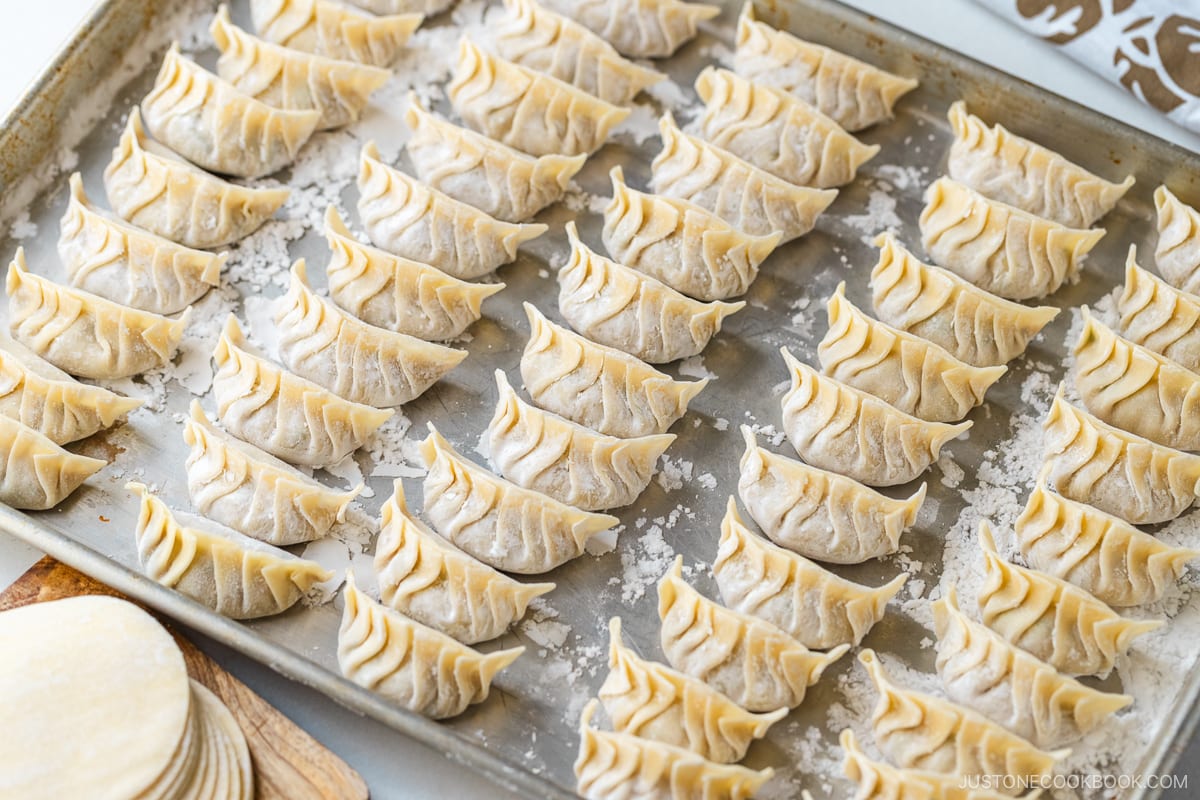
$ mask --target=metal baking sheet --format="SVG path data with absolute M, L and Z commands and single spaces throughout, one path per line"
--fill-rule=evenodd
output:
M 263 298 L 279 294 L 289 258 L 306 256 L 314 283 L 322 284 L 325 252 L 318 225 L 326 200 L 337 202 L 354 228 L 353 156 L 368 134 L 388 153 L 399 152 L 401 86 L 384 90 L 360 126 L 319 136 L 301 174 L 281 176 L 302 187 L 278 220 L 232 253 L 232 285 L 205 302 L 173 378 L 152 377 L 119 387 L 152 399 L 155 408 L 133 414 L 130 424 L 81 445 L 114 461 L 59 509 L 30 516 L 0 507 L 0 528 L 362 713 L 369 714 L 528 797 L 571 797 L 578 711 L 605 678 L 608 618 L 621 615 L 627 641 L 648 657 L 659 658 L 654 580 L 676 552 L 700 568 L 713 559 L 726 498 L 734 489 L 742 442 L 738 425 L 778 426 L 785 371 L 777 350 L 784 344 L 810 363 L 825 328 L 823 301 L 843 279 L 852 300 L 869 309 L 867 279 L 876 254 L 869 242 L 876 230 L 891 226 L 916 250 L 922 187 L 940 174 L 950 138 L 944 110 L 959 96 L 987 120 L 997 120 L 1112 178 L 1134 173 L 1139 182 L 1103 224 L 1109 233 L 1089 258 L 1083 279 L 1047 301 L 1066 309 L 1099 299 L 1121 280 L 1125 248 L 1136 242 L 1147 264 L 1154 242 L 1151 191 L 1165 181 L 1187 201 L 1200 202 L 1200 157 L 828 0 L 757 2 L 763 19 L 923 82 L 900 103 L 897 120 L 860 134 L 883 147 L 807 236 L 774 253 L 737 314 L 702 356 L 668 371 L 716 376 L 678 425 L 663 473 L 637 503 L 619 513 L 623 526 L 614 552 L 580 558 L 548 575 L 559 585 L 517 630 L 485 648 L 525 644 L 528 652 L 499 677 L 491 699 L 450 722 L 434 723 L 408 713 L 340 678 L 334 653 L 340 602 L 293 610 L 274 619 L 232 623 L 140 576 L 131 537 L 137 508 L 122 486 L 133 477 L 154 483 L 169 502 L 186 507 L 180 416 L 205 379 L 203 362 L 219 319 L 247 298 L 261 312 Z M 213 2 L 106 0 L 8 118 L 0 134 L 0 219 L 5 257 L 20 243 L 33 270 L 61 278 L 54 249 L 69 169 L 80 169 L 93 200 L 103 203 L 101 175 L 127 110 L 150 87 L 162 50 L 176 36 L 211 66 L 213 53 L 199 32 Z M 470 331 L 467 361 L 403 412 L 412 428 L 386 448 L 383 468 L 365 451 L 338 475 L 361 471 L 374 492 L 361 509 L 372 516 L 390 491 L 390 473 L 402 473 L 411 504 L 419 509 L 420 479 L 403 458 L 431 420 L 471 458 L 494 405 L 493 369 L 514 375 L 527 328 L 520 302 L 528 299 L 557 319 L 554 269 L 566 260 L 564 221 L 576 217 L 585 240 L 596 246 L 610 166 L 621 164 L 633 186 L 645 187 L 658 139 L 646 135 L 664 104 L 686 121 L 699 106 L 690 85 L 702 67 L 731 53 L 738 3 L 725 0 L 725 13 L 676 56 L 660 64 L 680 88 L 640 101 L 632 123 L 587 164 L 569 201 L 541 215 L 552 229 L 498 274 L 509 287 L 485 304 L 486 318 Z M 976 426 L 926 475 L 931 495 L 900 556 L 836 572 L 875 586 L 906 570 L 911 584 L 864 643 L 928 674 L 933 657 L 922 611 L 943 570 L 944 555 L 971 548 L 964 522 L 1005 509 L 969 508 L 1005 492 L 1022 494 L 1033 474 L 1014 474 L 1038 411 L 1062 375 L 1071 313 L 1063 313 L 971 416 Z M 774 767 L 777 774 L 761 797 L 846 795 L 837 767 L 836 732 L 846 723 L 860 730 L 872 699 L 852 654 L 833 666 L 801 707 L 751 750 L 747 765 Z M 1200 681 L 1193 650 L 1176 661 L 1178 694 L 1160 708 L 1142 709 L 1149 718 L 1126 743 L 1120 767 L 1159 773 L 1173 761 L 1172 745 L 1192 730 Z M 1179 617 L 1200 614 L 1190 583 L 1171 596 Z M 434 21 L 435 30 L 459 19 L 478 26 L 478 2 L 467 1 L 458 15 Z M 711 578 L 702 567 L 690 579 L 713 597 Z M 767 429 L 759 441 L 786 454 Z M 246 25 L 246 3 L 238 1 L 234 17 Z M 1144 786 L 1124 793 L 1131 798 L 1155 794 Z M 346 553 L 361 572 L 369 557 Z M 1080 761 L 1084 771 L 1114 766 Z

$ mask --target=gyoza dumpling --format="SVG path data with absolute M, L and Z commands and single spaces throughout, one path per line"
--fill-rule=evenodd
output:
M 706 106 L 698 127 L 704 139 L 791 183 L 820 188 L 836 187 L 853 181 L 859 167 L 878 153 L 879 145 L 864 145 L 830 119 L 802 101 L 778 89 L 754 83 L 727 70 L 708 67 L 697 78 L 695 88 Z
M 587 541 L 594 536 L 617 525 L 620 521 L 613 516 L 585 512 L 507 481 L 466 459 L 451 447 L 430 423 L 430 435 L 421 443 L 421 454 L 427 470 L 424 486 L 424 513 L 439 533 L 460 548 L 497 569 L 523 574 L 536 574 L 548 571 L 582 554 Z
M 857 645 L 885 613 L 887 604 L 905 584 L 908 575 L 902 573 L 881 588 L 870 588 L 845 580 L 801 556 L 778 547 L 752 533 L 740 518 L 734 499 L 730 496 L 721 528 L 719 547 L 711 569 L 726 607 L 771 623 L 810 649 L 827 649 L 843 644 Z
M 212 381 L 218 417 L 223 426 L 237 437 L 291 463 L 320 468 L 334 464 L 364 444 L 367 438 L 394 413 L 391 409 L 382 410 L 348 401 L 312 382 L 287 372 L 265 358 L 250 351 L 235 317 L 230 314 L 212 357 L 218 369 Z
M 60 445 L 88 437 L 98 431 L 112 427 L 120 418 L 143 404 L 141 400 L 124 397 L 101 387 L 79 382 L 7 335 L 0 332 L 0 414 L 18 421 Z
M 247 537 L 229 528 L 190 514 L 174 512 L 142 484 L 134 482 L 125 487 L 140 496 L 140 510 L 135 532 L 139 561 L 150 578 L 232 619 L 251 619 L 277 614 L 291 608 L 314 584 L 332 579 L 333 574 L 315 562 L 298 558 L 287 552 Z
M 1159 186 L 1153 194 L 1157 212 L 1157 226 L 1158 238 L 1155 252 L 1156 264 L 1164 278 L 1175 287 L 1194 294 L 1200 294 L 1200 212 L 1182 202 L 1165 186 Z
M 949 151 L 947 170 L 950 177 L 996 200 L 1073 228 L 1087 228 L 1110 211 L 1135 182 L 1132 174 L 1119 184 L 1109 182 L 1071 162 L 1059 154 L 1025 138 L 1013 134 L 997 123 L 989 129 L 982 120 L 967 111 L 965 103 L 959 100 L 950 107 L 948 116 L 955 139 Z
M 542 7 L 534 0 L 504 0 L 508 15 L 491 34 L 499 57 L 566 82 L 607 102 L 619 105 L 628 103 L 645 88 L 666 79 L 667 75 L 626 60 L 607 41 L 576 22 Z
M 362 149 L 358 182 L 358 211 L 369 238 L 376 246 L 400 256 L 431 265 L 457 278 L 468 280 L 480 277 L 515 259 L 520 245 L 541 235 L 549 229 L 543 224 L 516 224 L 499 221 L 473 207 L 427 186 L 382 162 L 374 142 L 368 142 Z
M 210 27 L 210 33 L 222 54 L 217 63 L 217 73 L 240 91 L 277 108 L 296 110 L 314 110 L 320 113 L 319 128 L 325 129 L 338 127 L 357 120 L 373 92 L 383 86 L 391 75 L 388 70 L 357 63 L 314 55 L 255 38 L 231 23 L 227 6 L 221 5 Z
M 549 0 L 548 6 L 574 19 L 605 39 L 617 50 L 627 56 L 641 58 L 667 57 L 673 54 L 681 45 L 695 37 L 699 23 L 716 17 L 721 9 L 714 5 L 676 0 Z
M 172 359 L 181 341 L 191 309 L 174 319 L 127 307 L 77 289 L 62 286 L 27 271 L 23 248 L 18 248 L 7 275 L 9 329 L 13 337 L 39 356 L 70 375 L 95 379 L 116 379 L 131 376 L 165 365 Z
M 942 446 L 969 429 L 973 423 L 968 421 L 953 425 L 924 421 L 900 411 L 878 398 L 823 375 L 795 359 L 785 347 L 782 353 L 791 375 L 791 387 L 782 400 L 784 430 L 797 453 L 809 464 L 844 475 L 871 486 L 893 486 L 913 480 L 937 459 Z
M 458 715 L 470 705 L 487 699 L 495 675 L 517 659 L 526 648 L 520 647 L 483 654 L 374 600 L 356 587 L 352 573 L 348 573 L 343 598 L 344 610 L 338 634 L 338 664 L 346 678 L 412 711 L 434 719 L 442 719 Z
M 707 384 L 707 379 L 691 382 L 677 381 L 640 360 L 621 351 L 598 344 L 550 321 L 529 302 L 524 307 L 530 323 L 530 336 L 520 362 L 521 375 L 527 391 L 538 406 L 604 434 L 626 438 L 665 433 L 670 426 L 686 413 L 688 404 Z
M 1069 751 L 1046 752 L 974 711 L 941 698 L 897 686 L 888 677 L 873 650 L 865 649 L 858 655 L 880 696 L 871 719 L 877 745 L 890 761 L 901 767 L 954 775 L 960 778 L 980 776 L 1011 776 L 1018 779 L 1015 789 L 1027 781 L 1047 781 L 1057 762 L 1065 758 Z
M 683 800 L 748 800 L 774 775 L 771 768 L 758 771 L 735 765 L 711 762 L 690 750 L 624 733 L 600 731 L 590 725 L 599 702 L 593 699 L 584 708 L 580 723 L 580 749 L 574 768 L 577 778 L 576 792 L 585 800 L 638 800 L 642 799 Z
M 516 222 L 527 220 L 547 206 L 559 200 L 587 159 L 587 155 L 567 156 L 554 154 L 532 157 L 471 130 L 454 125 L 426 111 L 414 93 L 410 93 L 405 121 L 411 132 L 406 149 L 420 179 L 439 191 L 501 220 Z
M 1059 309 L 1050 306 L 1030 307 L 1007 300 L 982 290 L 950 271 L 921 262 L 899 243 L 891 232 L 884 232 L 874 242 L 880 249 L 880 257 L 870 276 L 874 311 L 883 322 L 937 344 L 962 361 L 980 367 L 1003 364 L 1023 353 L 1032 339 L 1059 314 Z
M 717 215 L 736 228 L 752 235 L 781 234 L 780 244 L 808 233 L 813 227 L 817 217 L 836 199 L 837 191 L 832 189 L 817 189 L 792 184 L 718 147 L 682 131 L 668 111 L 660 118 L 659 127 L 663 147 L 652 163 L 651 189 L 656 193 L 690 202 Z
M 711 212 L 682 200 L 640 192 L 627 186 L 620 165 L 611 170 L 613 197 L 605 209 L 602 239 L 607 250 L 616 261 L 657 279 L 684 294 L 703 301 L 720 300 L 746 293 L 757 274 L 761 263 L 778 245 L 781 235 L 777 232 L 761 237 L 753 237 L 738 230 Z
M 850 648 L 845 643 L 827 652 L 813 652 L 771 624 L 723 607 L 701 595 L 682 578 L 682 556 L 678 556 L 672 567 L 659 581 L 658 590 L 662 651 L 673 667 L 704 682 L 749 711 L 767 712 L 783 707 L 794 708 L 803 701 L 808 687 L 816 683 L 826 669 Z
M 961 419 L 984 400 L 985 393 L 1008 369 L 1004 366 L 975 367 L 960 361 L 938 345 L 870 318 L 845 298 L 845 285 L 842 281 L 827 303 L 829 330 L 818 346 L 818 357 L 826 375 L 880 398 L 901 411 L 933 422 L 947 422 Z
M 566 224 L 566 230 L 572 249 L 570 260 L 558 272 L 560 312 L 575 330 L 594 341 L 615 348 L 651 363 L 663 363 L 697 355 L 720 329 L 724 318 L 742 309 L 746 303 L 705 303 L 688 298 L 656 280 L 596 254 L 580 241 L 572 220 Z
M 184 422 L 183 437 L 190 450 L 185 466 L 189 496 L 194 507 L 204 516 L 252 538 L 278 546 L 293 545 L 325 537 L 336 523 L 343 522 L 350 502 L 365 488 L 362 483 L 347 491 L 336 491 L 325 486 L 271 455 L 220 430 L 206 416 L 197 400 L 192 400 L 189 419 Z
M 925 194 L 925 206 L 919 219 L 923 247 L 937 264 L 953 271 L 983 290 L 1014 300 L 1040 298 L 1055 292 L 1065 283 L 1077 280 L 1084 258 L 1106 233 L 1103 229 L 1073 229 L 988 198 L 963 184 L 943 177 L 929 186 Z
M 674 434 L 658 434 L 626 439 L 601 434 L 522 401 L 509 383 L 503 370 L 495 370 L 498 395 L 496 410 L 486 432 L 490 458 L 500 474 L 526 488 L 541 492 L 562 502 L 587 511 L 593 511 L 624 506 L 633 502 L 645 489 L 654 475 L 659 457 L 676 438 Z
M 805 101 L 849 131 L 855 131 L 892 119 L 894 106 L 901 97 L 918 86 L 918 80 L 896 75 L 832 49 L 805 41 L 785 31 L 775 29 L 756 19 L 753 2 L 746 2 L 738 23 L 733 68 L 739 74 L 752 81 L 784 90 Z
M 1173 449 L 1111 426 L 1064 400 L 1064 387 L 1061 383 L 1043 425 L 1043 447 L 1046 482 L 1059 493 L 1071 499 L 1086 503 L 1135 525 L 1166 522 L 1181 515 L 1200 498 L 1200 456 Z
M 1006 562 L 997 551 L 990 526 L 981 519 L 978 537 L 984 556 L 984 579 L 977 596 L 981 620 L 989 628 L 1013 644 L 1065 674 L 1107 677 L 1113 668 L 1116 657 L 1126 652 L 1135 638 L 1162 627 L 1163 621 L 1124 619 L 1096 598 L 1072 584 L 1051 575 Z
M 180 54 L 176 42 L 167 52 L 154 86 L 140 104 L 146 126 L 156 139 L 193 163 L 210 171 L 245 178 L 254 178 L 273 173 L 292 163 L 319 123 L 321 117 L 316 111 L 278 109 L 245 94 Z
M 963 788 L 963 777 L 925 770 L 899 769 L 885 762 L 871 760 L 860 750 L 851 729 L 844 729 L 838 738 L 844 753 L 843 773 L 847 779 L 858 785 L 856 800 L 1006 800 L 1007 795 L 981 788 Z
M 1094 317 L 1086 307 L 1082 309 L 1083 329 L 1073 351 L 1075 359 L 1074 376 L 1075 384 L 1084 405 L 1090 412 L 1105 422 L 1164 445 L 1183 450 L 1200 450 L 1200 376 L 1146 348 L 1123 339 Z
M 505 283 L 482 284 L 463 281 L 426 264 L 401 257 L 361 243 L 348 230 L 334 206 L 330 205 L 325 214 L 325 237 L 331 252 L 326 272 L 330 297 L 337 305 L 368 324 L 430 341 L 437 341 L 455 338 L 481 317 L 481 302 L 505 288 Z
M 781 708 L 769 713 L 758 714 L 747 711 L 702 681 L 655 662 L 642 659 L 624 644 L 621 637 L 621 618 L 613 617 L 609 624 L 609 672 L 598 693 L 615 731 L 686 749 L 714 762 L 729 763 L 740 761 L 753 741 L 762 738 L 773 724 L 786 716 L 788 708 Z
M 255 30 L 263 39 L 291 48 L 380 67 L 387 67 L 395 61 L 406 42 L 423 20 L 421 13 L 391 14 L 378 17 L 356 11 L 331 0 L 250 0 L 250 11 Z
M 492 569 L 427 529 L 408 512 L 401 482 L 396 480 L 393 495 L 381 508 L 381 529 L 376 545 L 374 562 L 383 603 L 412 619 L 437 630 L 465 644 L 472 644 L 496 638 L 523 616 L 530 601 L 553 590 L 555 583 L 522 584 Z
M 809 558 L 837 564 L 854 564 L 897 552 L 901 534 L 914 523 L 927 491 L 925 483 L 907 500 L 893 499 L 847 477 L 822 470 L 768 451 L 759 446 L 751 429 L 743 424 L 741 431 L 746 443 L 746 449 L 740 461 L 738 492 L 750 515 L 772 541 Z
M 308 286 L 304 259 L 298 259 L 292 267 L 289 291 L 277 301 L 274 318 L 279 332 L 279 353 L 282 363 L 295 373 L 353 402 L 378 407 L 398 406 L 415 399 L 467 357 L 467 351 L 454 349 L 370 325 L 350 315 L 328 300 L 319 296 Z
M 611 130 L 629 116 L 629 110 L 609 103 L 560 80 L 490 55 L 464 36 L 460 43 L 457 68 L 445 91 L 454 109 L 467 126 L 500 142 L 534 156 L 561 154 L 570 156 L 593 153 L 605 143 Z
M 71 453 L 37 431 L 6 415 L 0 415 L 0 502 L 17 509 L 44 510 L 55 506 L 76 490 L 86 479 L 107 465 L 105 461 Z
M 1134 702 L 1131 696 L 1101 692 L 1086 686 L 1018 648 L 990 629 L 970 619 L 958 608 L 956 590 L 951 585 L 942 598 L 933 603 L 934 630 L 937 636 L 937 670 L 948 697 L 983 714 L 1042 748 L 1060 746 L 1077 740 L 1106 721 L 1109 716 Z
M 1136 260 L 1136 246 L 1131 244 L 1126 264 L 1125 284 L 1116 304 L 1121 334 L 1130 341 L 1160 354 L 1194 372 L 1200 371 L 1200 298 L 1176 288 L 1140 267 Z
M 421 14 L 427 17 L 438 14 L 452 7 L 458 0 L 349 0 L 352 4 L 378 15 L 411 14 Z
M 1200 550 L 1172 547 L 1116 518 L 1085 504 L 1070 500 L 1046 489 L 1044 472 L 1039 477 L 1015 526 L 1018 549 L 1030 566 L 1076 585 L 1111 606 L 1124 607 L 1156 602 L 1171 585 L 1181 577 L 1188 562 L 1200 557 Z
M 145 136 L 138 109 L 134 107 L 103 176 L 109 203 L 119 216 L 134 225 L 191 248 L 214 248 L 240 240 L 260 228 L 283 204 L 289 196 L 289 189 L 254 189 L 228 183 L 189 164 Z
M 171 314 L 181 311 L 219 284 L 221 270 L 228 255 L 190 249 L 120 221 L 92 206 L 85 193 L 79 172 L 70 177 L 70 200 L 60 224 L 58 251 L 71 285 L 114 302 L 158 314 Z

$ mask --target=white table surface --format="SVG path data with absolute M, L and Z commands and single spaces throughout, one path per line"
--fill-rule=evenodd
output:
M 192 637 L 202 649 L 352 765 L 366 779 L 375 800 L 424 800 L 428 798 L 491 798 L 505 800 L 513 797 L 417 742 L 340 707 L 317 692 L 291 682 L 239 654 L 194 633 Z M 1118 88 L 989 14 L 969 0 L 843 0 L 852 5 L 975 58 L 1163 138 L 1200 153 L 1200 137 L 1174 125 Z M 89 8 L 93 0 L 59 0 L 37 3 L 0 0 L 8 24 L 0 26 L 0 109 L 8 109 Z M 0 586 L 7 586 L 40 557 L 40 552 L 0 533 Z M 1180 769 L 1200 761 L 1200 749 L 1193 740 L 1180 762 Z M 1186 790 L 1164 793 L 1163 798 L 1194 797 Z

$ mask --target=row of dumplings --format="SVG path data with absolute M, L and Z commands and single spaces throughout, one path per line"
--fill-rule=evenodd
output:
M 286 200 L 286 189 L 253 189 L 232 184 L 204 170 L 240 177 L 255 177 L 276 171 L 290 163 L 315 129 L 342 124 L 358 116 L 370 92 L 387 78 L 386 71 L 287 50 L 255 40 L 232 25 L 223 7 L 210 28 L 222 51 L 215 76 L 180 54 L 176 46 L 168 51 L 153 88 L 131 115 L 103 179 L 115 217 L 91 203 L 79 174 L 71 175 L 67 209 L 60 224 L 58 251 L 69 285 L 58 284 L 28 271 L 22 250 L 17 252 L 6 278 L 11 331 L 17 342 L 4 342 L 3 369 L 11 379 L 4 394 L 7 464 L 1 495 L 13 507 L 39 509 L 55 506 L 104 463 L 67 452 L 59 446 L 109 427 L 140 404 L 68 376 L 105 380 L 137 375 L 170 362 L 182 339 L 192 304 L 218 283 L 227 255 L 203 250 L 235 242 L 261 226 Z M 318 27 L 316 4 L 310 3 L 310 22 L 328 50 L 362 51 L 365 41 L 398 50 L 421 18 L 378 21 L 332 3 L 323 3 Z
M 1044 750 L 1074 741 L 1132 702 L 1127 695 L 1103 693 L 1078 682 L 1073 676 L 1106 676 L 1135 639 L 1162 626 L 1161 621 L 1122 618 L 1110 608 L 1156 602 L 1199 551 L 1168 546 L 1129 523 L 1163 522 L 1180 514 L 1195 502 L 1195 482 L 1186 477 L 1192 455 L 1167 446 L 1196 447 L 1179 433 L 1179 416 L 1164 424 L 1157 400 L 1121 417 L 1105 410 L 1104 392 L 1137 373 L 1152 380 L 1164 370 L 1180 378 L 1189 371 L 1158 354 L 1175 345 L 1185 362 L 1193 316 L 1173 312 L 1188 296 L 1139 268 L 1131 249 L 1124 289 L 1117 303 L 1124 340 L 1084 310 L 1084 330 L 1076 347 L 1075 383 L 1092 415 L 1067 403 L 1061 386 L 1044 424 L 1044 467 L 1014 530 L 1017 548 L 1029 568 L 1002 559 L 987 522 L 980 523 L 979 538 L 984 555 L 984 580 L 977 598 L 981 624 L 959 609 L 953 586 L 934 606 L 938 673 L 950 701 L 902 689 L 890 681 L 873 653 L 861 656 L 881 696 L 872 719 L 877 745 L 901 770 L 865 757 L 849 731 L 842 732 L 846 775 L 867 792 L 903 792 L 943 786 L 969 775 L 1011 775 L 1027 781 L 1046 777 L 1065 752 Z M 1007 228 L 1002 238 L 1034 235 L 1050 254 L 1065 241 L 1057 268 L 1021 269 L 1000 281 L 991 281 L 1001 260 L 962 273 L 976 283 L 1019 298 L 1047 294 L 1078 273 L 1078 259 L 1102 232 L 1055 230 L 1044 220 L 1026 219 L 996 201 L 1012 202 L 1031 214 L 1044 214 L 1064 225 L 1087 226 L 1110 209 L 1134 180 L 1112 185 L 998 126 L 989 130 L 957 104 L 950 112 L 956 139 L 950 158 L 951 174 L 997 200 L 978 195 Z M 926 198 L 974 190 L 942 178 Z M 1181 209 L 1164 187 L 1155 194 L 1163 230 L 1163 207 L 1174 200 L 1176 219 Z M 1118 402 L 1135 396 L 1144 383 L 1119 388 L 1107 397 Z M 929 205 L 921 221 L 927 249 L 938 259 L 925 226 Z M 897 735 L 897 713 L 905 713 L 904 736 Z M 1031 259 L 1008 259 L 1007 266 L 1030 266 Z M 1140 370 L 1133 363 L 1139 355 L 1154 367 Z M 972 235 L 986 240 L 988 226 L 978 226 Z M 1176 250 L 1179 242 L 1165 244 L 1160 233 L 1160 250 Z M 1113 427 L 1123 422 L 1148 438 Z M 1014 251 L 1002 241 L 992 252 Z

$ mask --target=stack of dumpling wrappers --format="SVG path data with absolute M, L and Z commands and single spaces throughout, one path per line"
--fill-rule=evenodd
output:
M 238 723 L 223 703 L 205 687 L 189 678 L 181 651 L 172 636 L 149 614 L 127 601 L 101 596 L 87 596 L 29 605 L 0 614 L 0 705 L 5 711 L 5 745 L 0 750 L 0 794 L 14 798 L 80 798 L 85 797 L 244 800 L 254 797 L 254 777 L 248 746 Z

